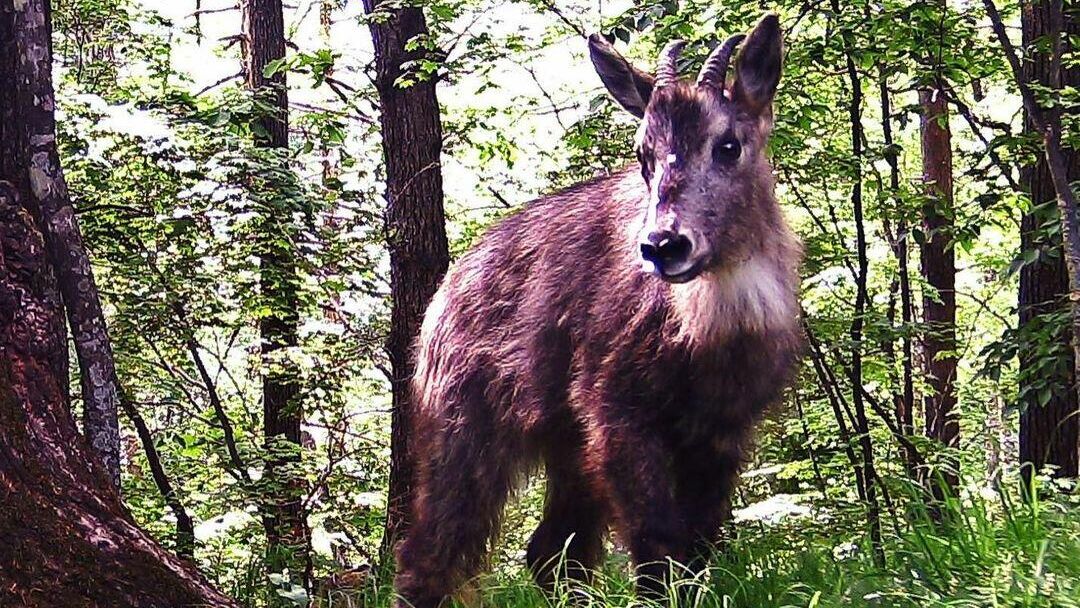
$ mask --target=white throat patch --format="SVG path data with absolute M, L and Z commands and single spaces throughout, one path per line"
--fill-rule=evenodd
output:
M 754 257 L 733 268 L 704 274 L 697 279 L 685 284 L 672 285 L 671 301 L 678 326 L 678 338 L 696 348 L 719 344 L 737 332 L 760 333 L 772 329 L 788 327 L 796 323 L 798 314 L 795 290 L 781 270 L 764 259 Z

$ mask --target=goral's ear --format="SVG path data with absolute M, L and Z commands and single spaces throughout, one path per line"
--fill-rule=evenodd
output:
M 653 89 L 654 77 L 647 73 L 634 67 L 606 40 L 598 34 L 593 34 L 588 41 L 591 60 L 595 69 L 608 91 L 623 108 L 638 118 L 643 116 Z
M 751 32 L 741 46 L 736 65 L 733 92 L 733 99 L 755 114 L 760 114 L 769 110 L 779 82 L 782 68 L 783 44 L 779 20 L 776 14 L 771 13 L 764 16 Z

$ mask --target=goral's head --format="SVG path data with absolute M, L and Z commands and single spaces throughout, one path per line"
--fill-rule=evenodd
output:
M 741 216 L 758 212 L 755 206 L 772 187 L 771 167 L 764 151 L 772 128 L 772 101 L 780 79 L 782 56 L 782 36 L 777 15 L 767 14 L 748 35 L 735 35 L 712 51 L 694 82 L 678 78 L 677 59 L 685 43 L 671 41 L 660 54 L 655 76 L 631 66 L 608 42 L 595 34 L 589 41 L 592 62 L 608 90 L 621 106 L 641 120 L 635 147 L 648 193 L 637 237 L 643 268 L 668 282 L 686 282 L 738 255 L 751 235 L 740 234 Z M 728 65 L 737 48 L 733 80 L 727 81 Z

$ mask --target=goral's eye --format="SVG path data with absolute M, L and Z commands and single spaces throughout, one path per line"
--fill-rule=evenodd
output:
M 713 144 L 712 151 L 712 157 L 714 164 L 722 166 L 728 166 L 733 164 L 739 159 L 741 152 L 741 146 L 738 140 L 732 135 L 725 135 L 716 139 Z

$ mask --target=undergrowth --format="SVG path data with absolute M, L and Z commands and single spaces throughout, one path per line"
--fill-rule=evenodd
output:
M 695 578 L 681 577 L 668 592 L 684 598 L 681 605 L 690 608 L 813 608 L 861 606 L 937 608 L 995 607 L 1024 608 L 1080 608 L 1080 497 L 1067 487 L 1043 485 L 1034 500 L 1024 500 L 1004 485 L 967 492 L 931 509 L 917 492 L 894 488 L 893 503 L 883 516 L 885 566 L 877 565 L 866 535 L 866 513 L 856 504 L 834 504 L 815 509 L 810 516 L 773 523 L 742 522 L 725 548 L 716 552 L 707 574 Z M 615 547 L 590 584 L 562 584 L 554 597 L 547 597 L 534 586 L 524 566 L 503 567 L 479 577 L 454 605 L 511 608 L 558 608 L 648 606 L 655 604 L 634 596 L 631 566 L 624 552 Z M 393 593 L 385 582 L 370 593 L 363 606 L 390 606 Z

